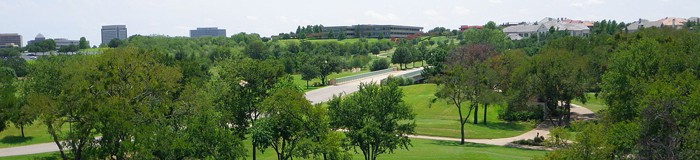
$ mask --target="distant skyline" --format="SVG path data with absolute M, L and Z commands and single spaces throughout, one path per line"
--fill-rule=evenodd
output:
M 327 26 L 363 24 L 393 24 L 425 27 L 424 31 L 440 26 L 456 30 L 461 25 L 481 25 L 494 20 L 498 25 L 505 22 L 538 21 L 545 17 L 563 17 L 582 20 L 598 20 L 609 19 L 626 22 L 636 21 L 640 18 L 654 20 L 669 17 L 687 18 L 700 15 L 700 5 L 697 1 L 687 0 L 479 0 L 447 0 L 438 2 L 409 0 L 398 1 L 378 0 L 331 1 L 311 0 L 283 1 L 261 0 L 249 1 L 213 0 L 68 0 L 0 0 L 0 13 L 3 17 L 0 33 L 18 33 L 22 35 L 25 42 L 32 39 L 40 33 L 49 38 L 64 38 L 76 40 L 84 36 L 94 45 L 99 45 L 101 25 L 127 25 L 130 35 L 149 35 L 188 36 L 190 30 L 200 27 L 218 27 L 227 30 L 228 36 L 241 32 L 258 33 L 262 36 L 269 36 L 294 31 L 298 25 L 322 24 Z

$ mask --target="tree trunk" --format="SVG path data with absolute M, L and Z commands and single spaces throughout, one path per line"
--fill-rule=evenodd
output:
M 489 104 L 485 104 L 484 107 L 483 123 L 484 124 L 488 123 L 487 122 L 487 108 Z
M 306 88 L 309 89 L 309 81 L 307 79 L 306 84 Z
M 21 133 L 21 137 L 23 138 L 26 138 L 24 132 L 24 126 L 22 123 L 20 126 Z
M 571 116 L 571 100 L 567 100 L 566 105 L 566 113 L 567 111 L 566 115 L 565 124 L 568 125 L 570 124 Z
M 463 145 L 465 143 L 464 128 L 465 121 L 462 114 L 461 107 L 458 107 L 458 110 L 460 118 L 461 135 L 461 143 L 459 143 Z
M 62 159 L 64 160 L 68 160 L 68 158 L 66 154 L 65 153 L 63 146 L 61 144 L 59 138 L 58 140 L 58 135 L 56 135 L 56 133 L 54 129 L 52 124 L 47 124 L 48 130 L 51 135 L 53 138 L 54 142 L 57 146 L 59 149 L 60 154 Z M 81 157 L 76 157 L 76 159 L 80 158 Z
M 477 104 L 473 107 L 475 108 L 474 112 L 475 116 L 474 115 L 474 120 L 473 124 L 478 124 L 478 104 Z M 472 105 L 474 105 L 473 103 Z

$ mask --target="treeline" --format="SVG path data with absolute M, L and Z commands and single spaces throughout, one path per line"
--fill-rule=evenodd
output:
M 568 131 L 579 132 L 573 140 L 559 131 L 552 136 L 564 142 L 569 141 L 574 143 L 559 143 L 558 149 L 546 155 L 545 159 L 634 159 L 638 158 L 663 159 L 693 159 L 698 156 L 700 122 L 697 118 L 700 111 L 698 86 L 700 86 L 698 67 L 700 63 L 700 34 L 685 29 L 649 28 L 627 34 L 614 22 L 601 22 L 596 32 L 587 37 L 571 37 L 562 32 L 553 32 L 538 38 L 534 37 L 520 41 L 503 41 L 501 32 L 494 30 L 469 30 L 462 33 L 460 45 L 442 45 L 431 51 L 429 61 L 430 67 L 424 71 L 424 76 L 430 77 L 431 82 L 438 84 L 440 89 L 436 95 L 451 102 L 460 110 L 461 124 L 469 123 L 468 118 L 473 118 L 473 123 L 478 123 L 479 110 L 484 109 L 483 114 L 492 104 L 506 104 L 498 117 L 507 120 L 537 120 L 556 126 L 568 126 Z M 608 107 L 600 113 L 602 119 L 571 124 L 571 101 L 576 100 L 586 103 L 586 93 L 593 93 L 603 99 Z M 462 106 L 462 102 L 472 102 L 467 106 Z
M 406 135 L 412 134 L 415 127 L 411 107 L 403 104 L 401 91 L 396 84 L 368 84 L 361 87 L 358 94 L 334 98 L 329 106 L 311 104 L 305 97 L 303 90 L 294 84 L 290 75 L 301 72 L 299 67 L 308 66 L 320 70 L 322 80 L 328 74 L 349 67 L 366 67 L 368 62 L 352 62 L 363 57 L 369 58 L 371 48 L 391 49 L 395 44 L 390 41 L 374 41 L 360 40 L 350 43 L 302 41 L 298 42 L 264 41 L 256 34 L 238 34 L 231 37 L 179 38 L 132 36 L 122 46 L 97 55 L 62 55 L 41 57 L 29 66 L 28 74 L 19 79 L 12 68 L 0 67 L 0 122 L 0 131 L 6 129 L 8 122 L 21 129 L 36 122 L 46 125 L 49 134 L 59 148 L 61 157 L 67 159 L 240 159 L 259 156 L 258 152 L 272 149 L 279 159 L 305 158 L 326 159 L 350 159 L 353 148 L 358 147 L 368 160 L 395 149 L 406 148 L 411 144 Z M 384 108 L 385 112 L 367 112 L 377 108 Z M 251 141 L 253 146 L 244 146 L 244 141 Z M 348 132 L 337 132 L 340 128 Z

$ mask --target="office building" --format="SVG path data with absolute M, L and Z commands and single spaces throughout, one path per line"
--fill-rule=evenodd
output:
M 39 34 L 34 38 L 36 39 L 28 41 L 27 45 L 31 45 L 32 44 L 41 42 L 45 40 L 46 40 L 45 36 L 41 34 Z
M 345 34 L 345 38 L 405 38 L 417 34 L 422 33 L 423 27 L 406 26 L 392 25 L 355 25 L 351 26 L 339 26 L 323 27 L 323 31 L 321 34 L 324 38 L 337 38 L 341 34 Z M 335 36 L 333 37 L 329 37 L 329 35 Z
M 63 38 L 57 38 L 55 39 L 54 40 L 54 41 L 56 45 L 57 48 L 59 48 L 61 47 L 73 45 L 78 46 L 79 44 L 79 40 L 70 40 Z
M 115 39 L 126 40 L 128 36 L 127 31 L 126 25 L 109 25 L 105 26 L 102 26 L 101 34 L 102 38 L 102 40 L 101 38 L 103 44 L 108 44 L 111 40 Z
M 190 37 L 194 38 L 208 36 L 213 37 L 217 37 L 221 36 L 226 37 L 226 30 L 224 29 L 219 29 L 216 27 L 208 27 L 206 28 L 198 28 L 195 30 L 190 30 Z
M 13 33 L 9 34 L 0 34 L 0 47 L 22 47 L 22 36 L 16 33 Z

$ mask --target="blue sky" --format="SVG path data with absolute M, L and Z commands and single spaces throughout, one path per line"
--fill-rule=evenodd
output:
M 94 45 L 99 43 L 101 25 L 120 24 L 127 25 L 129 35 L 137 34 L 146 35 L 156 34 L 174 36 L 188 36 L 189 30 L 198 27 L 217 27 L 227 29 L 228 36 L 239 32 L 258 33 L 264 36 L 295 30 L 297 25 L 322 24 L 327 26 L 336 25 L 371 24 L 392 24 L 422 26 L 427 29 L 442 26 L 453 29 L 457 28 L 461 25 L 469 25 L 484 24 L 491 20 L 497 23 L 521 21 L 535 22 L 545 17 L 565 17 L 573 19 L 591 20 L 614 19 L 620 21 L 629 22 L 642 18 L 653 20 L 669 17 L 687 18 L 700 15 L 700 4 L 695 0 L 441 0 L 437 1 L 395 0 L 348 0 L 344 1 L 318 0 L 273 0 L 142 0 L 0 0 L 0 14 L 3 18 L 0 28 L 0 33 L 20 33 L 26 41 L 32 39 L 40 32 L 48 38 L 60 38 L 77 39 L 84 36 Z

